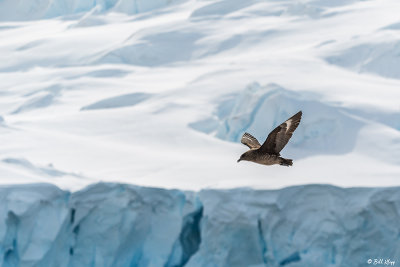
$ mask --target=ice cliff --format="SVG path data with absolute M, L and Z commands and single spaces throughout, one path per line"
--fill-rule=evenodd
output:
M 400 235 L 400 188 L 342 188 L 325 185 L 309 185 L 285 188 L 280 190 L 259 190 L 245 189 L 223 190 L 204 190 L 196 192 L 139 187 L 130 185 L 99 183 L 75 193 L 63 191 L 52 185 L 42 184 L 36 185 L 6 186 L 0 187 L 0 266 L 174 266 L 295 266 L 366 266 L 368 259 L 382 258 L 396 260 L 400 255 L 399 239 Z

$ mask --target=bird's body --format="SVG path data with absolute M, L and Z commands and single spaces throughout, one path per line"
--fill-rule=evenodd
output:
M 280 156 L 280 152 L 285 146 L 288 142 L 301 120 L 302 112 L 300 111 L 284 122 L 273 130 L 268 136 L 265 142 L 261 146 L 257 139 L 250 134 L 246 132 L 242 137 L 241 142 L 251 149 L 243 154 L 242 154 L 238 162 L 242 160 L 250 161 L 261 164 L 266 165 L 270 165 L 279 164 L 285 166 L 292 166 L 292 159 L 286 159 Z
M 270 154 L 261 152 L 257 149 L 253 149 L 246 152 L 246 159 L 241 159 L 244 160 L 251 161 L 257 163 L 265 165 L 272 165 L 276 164 L 285 165 L 292 165 L 292 160 L 283 158 L 278 155 L 274 154 Z

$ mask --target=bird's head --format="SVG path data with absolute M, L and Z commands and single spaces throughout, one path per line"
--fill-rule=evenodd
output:
M 250 153 L 249 152 L 251 151 L 246 151 L 248 152 L 243 153 L 237 161 L 238 162 L 243 161 L 241 160 L 246 160 L 248 161 L 251 157 Z

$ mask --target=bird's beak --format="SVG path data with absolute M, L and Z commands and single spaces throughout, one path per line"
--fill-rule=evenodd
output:
M 237 162 L 240 162 L 241 160 L 242 159 L 238 159 Z

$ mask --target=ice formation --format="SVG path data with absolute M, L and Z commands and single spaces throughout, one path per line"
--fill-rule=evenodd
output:
M 400 174 L 399 46 L 399 0 L 376 1 L 328 0 L 284 1 L 196 0 L 192 1 L 142 0 L 83 1 L 67 0 L 2 0 L 0 4 L 0 144 L 0 266 L 219 266 L 366 266 L 368 259 L 399 259 L 399 188 L 341 188 L 327 185 L 300 185 L 321 183 L 347 187 L 362 186 L 398 186 Z M 245 148 L 237 142 L 243 131 L 249 131 L 262 141 L 271 128 L 299 110 L 303 110 L 303 120 L 292 140 L 283 152 L 295 160 L 294 167 L 285 169 L 235 163 Z M 99 181 L 118 182 L 177 189 L 172 190 L 106 183 L 84 187 Z M 251 187 L 255 189 L 214 190 L 234 187 Z M 271 190 L 294 185 L 300 186 Z
M 143 0 L 67 0 L 58 0 L 54 1 L 50 0 L 40 0 L 36 1 L 22 0 L 15 1 L 11 0 L 5 0 L 0 2 L 0 21 L 21 20 L 30 20 L 51 18 L 61 16 L 78 14 L 85 14 L 86 12 L 97 13 L 102 13 L 110 11 L 121 12 L 128 14 L 135 14 L 152 10 L 170 5 L 174 2 L 181 2 L 183 1 L 159 0 L 153 0 L 149 1 Z M 14 12 L 10 12 L 11 9 Z
M 397 260 L 400 255 L 400 249 L 397 245 L 400 231 L 398 222 L 400 214 L 399 188 L 352 188 L 346 189 L 325 185 L 311 185 L 292 187 L 279 190 L 259 190 L 245 189 L 223 190 L 204 190 L 196 192 L 140 187 L 122 184 L 106 184 L 100 183 L 74 193 L 63 191 L 54 186 L 46 184 L 0 187 L 0 266 L 16 266 L 162 266 L 166 267 L 179 266 L 193 267 L 204 266 L 234 267 L 253 266 L 366 266 L 367 260 L 379 258 Z

